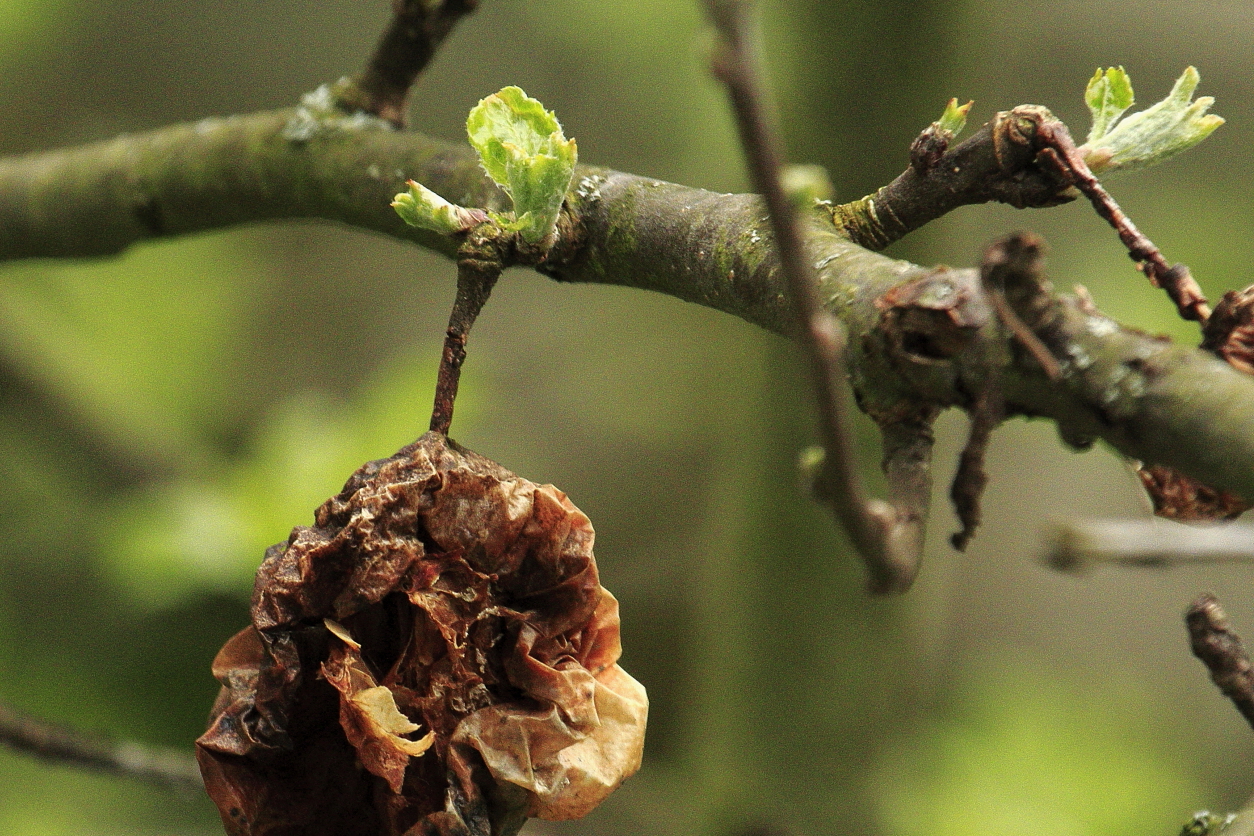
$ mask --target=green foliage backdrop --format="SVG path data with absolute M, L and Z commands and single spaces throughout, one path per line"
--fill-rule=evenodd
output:
M 827 518 L 795 489 L 794 454 L 813 437 L 793 347 L 720 314 L 621 288 L 564 287 L 521 271 L 504 277 L 473 335 L 454 437 L 524 475 L 561 486 L 595 521 L 604 583 L 622 599 L 627 667 L 653 697 L 646 767 L 600 810 L 580 824 L 529 824 L 528 834 L 738 834 L 763 825 L 800 833 L 1170 835 L 1195 807 L 1235 808 L 1251 788 L 1249 734 L 1188 654 L 1178 613 L 1198 590 L 1213 588 L 1248 632 L 1254 618 L 1247 570 L 1057 577 L 1038 565 L 1041 530 L 1051 516 L 1144 514 L 1129 477 L 1110 453 L 1067 454 L 1044 426 L 1016 423 L 995 436 L 987 524 L 966 556 L 943 545 L 951 521 L 940 496 L 922 581 L 905 600 L 868 600 L 860 569 Z M 199 732 L 216 688 L 207 671 L 215 647 L 245 622 L 250 579 L 265 546 L 282 539 L 362 461 L 388 455 L 423 430 L 455 271 L 449 263 L 392 242 L 315 224 L 249 228 L 138 248 L 117 259 L 78 264 L 34 262 L 0 267 L 0 697 L 46 717 L 159 744 L 185 747 Z M 1230 123 L 1198 150 L 1153 172 L 1111 182 L 1119 200 L 1172 259 L 1189 263 L 1210 294 L 1247 283 L 1243 243 L 1252 238 L 1254 72 L 1244 60 L 1254 21 L 1242 3 L 1089 2 L 777 0 L 767 6 L 771 69 L 794 160 L 827 165 L 843 199 L 872 190 L 904 167 L 909 140 L 954 96 L 976 99 L 975 124 L 1019 102 L 1043 103 L 1084 131 L 1083 85 L 1098 65 L 1125 64 L 1147 104 L 1190 62 Z M 213 115 L 288 105 L 307 90 L 359 68 L 389 12 L 385 2 L 0 0 L 0 153 L 18 153 Z M 721 92 L 704 71 L 698 4 L 583 0 L 487 0 L 447 44 L 415 95 L 414 126 L 456 140 L 467 110 L 483 95 L 515 83 L 555 110 L 587 161 L 717 190 L 744 189 L 744 173 Z M 1026 215 L 1004 208 L 967 208 L 904 241 L 894 253 L 925 263 L 970 264 L 994 234 L 1030 226 L 1052 241 L 1052 275 L 1088 286 L 1104 309 L 1132 325 L 1188 337 L 1167 304 L 1143 285 L 1109 231 L 1083 206 Z M 211 806 L 0 752 L 0 831 L 17 835 L 214 833 L 218 828 Z M 942 423 L 942 462 L 951 461 L 965 428 L 957 416 Z

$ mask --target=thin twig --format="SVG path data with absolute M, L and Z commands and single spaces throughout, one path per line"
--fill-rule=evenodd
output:
M 1073 180 L 1075 185 L 1090 201 L 1099 215 L 1115 229 L 1132 258 L 1155 286 L 1163 288 L 1175 304 L 1182 318 L 1205 323 L 1212 313 L 1207 300 L 1185 264 L 1169 266 L 1156 245 L 1142 233 L 1121 209 L 1091 171 L 1075 144 L 1065 124 L 1054 118 L 1042 122 L 1037 129 L 1037 136 L 1045 145 L 1039 156 L 1040 161 L 1048 163 Z
M 481 225 L 470 232 L 467 240 L 459 250 L 457 292 L 446 332 L 437 379 L 436 389 L 429 430 L 447 435 L 452 420 L 455 401 L 459 386 L 461 368 L 466 356 L 466 343 L 469 333 L 503 270 L 503 258 L 494 226 L 490 223 Z
M 1057 382 L 1061 376 L 1061 366 L 1044 344 L 1017 314 L 1007 301 L 1003 290 L 999 287 L 987 287 L 989 300 L 999 320 L 1011 333 L 1015 340 L 1027 350 L 1041 367 L 1051 382 Z
M 1033 236 L 1020 232 L 993 243 L 985 251 L 981 265 L 981 286 L 999 320 L 1036 361 L 1051 381 L 1059 380 L 1061 366 L 1028 324 L 1020 317 L 1005 294 L 1010 287 L 1021 304 L 1032 299 L 1032 291 L 1040 282 L 1041 242 Z M 950 496 L 962 528 L 951 536 L 951 545 L 960 552 L 965 549 L 981 520 L 981 497 L 988 481 L 984 466 L 987 448 L 992 432 L 1006 418 L 1006 408 L 998 362 L 991 357 L 988 375 L 973 400 L 970 411 L 971 425 L 950 490 Z
M 1215 597 L 1208 593 L 1201 596 L 1188 607 L 1185 617 L 1193 652 L 1207 667 L 1215 684 L 1225 696 L 1229 698 L 1249 724 L 1254 728 L 1254 678 L 1249 657 L 1239 636 L 1229 628 L 1226 615 Z
M 446 0 L 433 4 L 427 0 L 393 0 L 394 15 L 381 37 L 365 70 L 353 80 L 351 87 L 339 92 L 342 103 L 354 109 L 364 110 L 388 121 L 399 127 L 404 127 L 408 93 L 416 79 L 435 54 L 439 46 L 460 19 L 477 8 L 479 0 Z
M 114 775 L 136 779 L 183 793 L 199 793 L 203 791 L 199 770 L 193 758 L 180 752 L 155 748 L 131 741 L 116 741 L 95 737 L 41 720 L 0 703 L 0 742 L 12 748 L 52 761 L 100 770 Z
M 707 9 L 721 38 L 712 57 L 713 73 L 727 86 L 753 185 L 766 203 L 781 265 L 790 292 L 797 332 L 811 364 L 826 456 L 821 478 L 828 483 L 822 491 L 869 568 L 874 592 L 903 591 L 917 570 L 919 538 L 901 529 L 899 512 L 882 501 L 868 498 L 858 473 L 847 409 L 847 386 L 843 357 L 846 342 L 842 326 L 823 308 L 795 213 L 781 183 L 782 156 L 772 120 L 768 118 L 765 92 L 760 80 L 759 37 L 754 4 L 748 0 L 707 0 Z M 909 525 L 914 525 L 921 515 L 909 514 Z

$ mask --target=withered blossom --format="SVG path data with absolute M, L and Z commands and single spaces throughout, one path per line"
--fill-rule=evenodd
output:
M 527 817 L 570 820 L 587 814 L 640 765 L 647 708 L 645 690 L 616 664 L 621 652 L 617 601 L 599 583 L 590 521 L 554 486 L 534 484 L 434 433 L 428 433 L 390 458 L 366 464 L 316 512 L 314 526 L 295 528 L 288 542 L 270 548 L 258 573 L 251 609 L 253 623 L 222 647 L 212 669 L 222 688 L 197 751 L 206 786 L 232 836 L 421 836 L 494 836 L 515 833 Z

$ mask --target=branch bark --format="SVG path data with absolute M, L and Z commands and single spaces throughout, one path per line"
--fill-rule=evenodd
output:
M 1062 373 L 1052 382 L 1029 353 L 996 324 L 974 270 L 923 267 L 884 257 L 853 243 L 830 209 L 819 208 L 803 218 L 803 233 L 818 275 L 821 299 L 850 335 L 846 359 L 859 404 L 883 425 L 952 405 L 970 409 L 996 357 L 1007 414 L 1051 417 L 1067 439 L 1100 437 L 1128 457 L 1170 466 L 1214 487 L 1254 499 L 1254 381 L 1207 353 L 1127 330 L 1074 298 L 1055 296 L 1045 282 L 1028 296 L 1035 315 L 1024 319 L 1058 362 Z M 323 116 L 313 131 L 290 131 L 298 111 L 284 110 L 181 125 L 77 148 L 0 160 L 0 259 L 97 256 L 116 253 L 139 241 L 266 220 L 317 218 L 403 239 L 454 257 L 456 242 L 407 227 L 388 206 L 410 177 L 462 205 L 505 210 L 505 198 L 483 175 L 470 150 L 342 115 Z M 735 315 L 771 331 L 793 336 L 790 294 L 783 280 L 763 203 L 754 195 L 722 195 L 586 165 L 578 170 L 559 223 L 560 241 L 539 270 L 560 281 L 604 283 L 653 290 Z M 1029 165 L 1022 180 L 1042 177 Z

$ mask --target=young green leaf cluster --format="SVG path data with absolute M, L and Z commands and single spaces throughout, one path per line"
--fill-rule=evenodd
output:
M 415 181 L 409 181 L 409 192 L 398 194 L 391 205 L 408 224 L 447 235 L 462 232 L 489 218 L 504 229 L 516 232 L 529 244 L 541 244 L 553 234 L 561 206 L 572 179 L 577 158 L 576 141 L 566 139 L 554 114 L 519 88 L 510 86 L 480 101 L 467 118 L 467 131 L 470 143 L 478 153 L 484 171 L 512 199 L 514 210 L 509 213 L 488 213 L 454 205 Z
M 1120 117 L 1133 103 L 1134 97 L 1130 77 L 1122 67 L 1097 71 L 1087 86 L 1085 97 L 1093 118 L 1093 124 L 1086 142 L 1080 149 L 1093 174 L 1147 167 L 1177 154 L 1199 143 L 1225 121 L 1220 116 L 1205 113 L 1214 102 L 1213 97 L 1202 97 L 1193 102 L 1192 96 L 1200 80 L 1197 70 L 1191 66 L 1183 72 L 1165 99 L 1120 121 Z
M 965 127 L 968 114 L 974 102 L 970 101 L 963 105 L 959 106 L 956 98 L 950 98 L 940 119 L 935 123 L 940 131 L 948 131 L 951 135 L 951 139 L 957 137 Z

